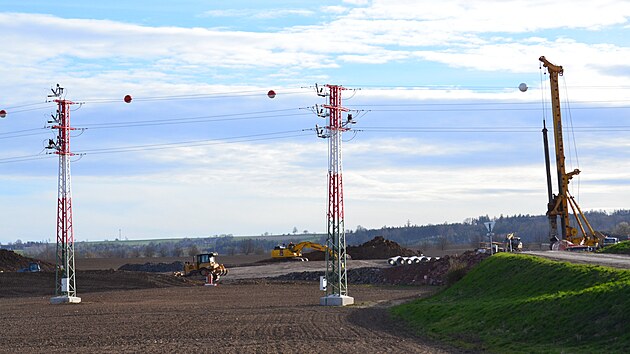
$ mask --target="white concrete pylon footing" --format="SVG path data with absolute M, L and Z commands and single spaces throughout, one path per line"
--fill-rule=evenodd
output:
M 353 305 L 354 303 L 354 298 L 349 296 L 343 295 L 329 295 L 320 298 L 320 305 L 325 306 L 342 306 Z
M 51 304 L 55 304 L 72 303 L 78 303 L 82 302 L 80 297 L 72 296 L 57 296 L 51 298 L 50 301 Z

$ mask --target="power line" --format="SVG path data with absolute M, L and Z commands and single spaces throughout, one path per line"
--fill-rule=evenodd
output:
M 132 121 L 103 123 L 83 124 L 82 126 L 92 129 L 115 128 L 142 126 L 172 125 L 181 124 L 201 123 L 210 122 L 229 121 L 250 120 L 271 118 L 297 116 L 298 115 L 307 115 L 310 113 L 295 113 L 293 114 L 246 116 L 252 114 L 260 114 L 278 112 L 286 112 L 300 109 L 298 108 L 290 108 L 292 109 L 287 109 L 255 112 L 213 115 L 166 119 L 152 120 Z
M 0 160 L 0 164 L 10 163 L 35 160 L 39 160 L 54 157 L 54 156 L 49 154 L 45 154 L 45 155 L 40 154 L 38 155 L 31 155 L 15 157 L 5 158 L 1 158 Z
M 412 133 L 422 132 L 423 133 L 469 133 L 474 132 L 497 133 L 540 133 L 540 127 L 528 126 L 514 127 L 516 126 L 470 126 L 448 127 L 440 127 L 402 126 L 398 127 L 394 126 L 378 126 L 374 127 L 364 127 L 355 130 L 362 132 L 389 132 Z M 574 127 L 574 130 L 585 132 L 605 132 L 630 131 L 630 126 L 626 125 L 618 125 L 616 126 L 608 126 L 594 127 L 590 126 Z
M 533 107 L 531 108 L 461 108 L 439 109 L 426 108 L 422 109 L 370 109 L 364 111 L 371 112 L 471 112 L 494 111 L 541 111 L 540 107 L 537 108 Z M 592 107 L 572 107 L 573 110 L 604 109 L 626 109 L 630 108 L 630 106 L 594 106 Z
M 455 102 L 451 103 L 439 102 L 407 103 L 374 104 L 347 105 L 349 106 L 374 107 L 387 107 L 428 106 L 489 106 L 494 105 L 498 106 L 505 105 L 535 105 L 539 106 L 540 102 L 516 101 L 490 101 L 488 102 Z M 572 104 L 612 103 L 628 103 L 630 100 L 597 100 L 593 101 L 573 101 Z M 592 106 L 598 109 L 599 106 Z M 601 106 L 605 108 L 609 106 Z
M 254 134 L 222 138 L 176 142 L 155 144 L 135 145 L 130 146 L 116 147 L 93 149 L 89 149 L 77 151 L 77 154 L 85 154 L 90 155 L 119 153 L 141 151 L 167 149 L 175 147 L 186 147 L 210 145 L 216 145 L 238 143 L 260 141 L 290 138 L 304 136 L 308 136 L 312 133 L 305 132 L 306 128 L 299 130 L 294 130 Z M 4 158 L 0 158 L 0 164 L 43 159 L 51 155 L 28 155 L 23 156 Z
M 137 151 L 163 149 L 174 147 L 187 147 L 203 145 L 209 145 L 256 141 L 277 139 L 309 135 L 300 130 L 293 130 L 287 131 L 254 134 L 241 136 L 223 138 L 198 140 L 168 143 L 129 146 L 121 147 L 82 150 L 78 153 L 93 154 L 114 153 L 121 152 Z M 283 136 L 276 136 L 278 135 L 285 135 Z
M 8 132 L 0 132 L 0 139 L 1 139 L 3 135 L 10 135 L 24 133 L 33 131 L 46 130 L 48 129 L 46 128 L 43 127 L 39 128 L 35 128 L 20 130 Z
M 299 110 L 301 108 L 284 109 L 230 114 L 213 115 L 165 119 L 116 122 L 100 123 L 84 124 L 81 126 L 91 129 L 111 129 L 131 127 L 189 124 L 226 121 L 232 121 L 249 120 L 273 118 L 297 116 L 310 115 L 310 113 L 302 113 L 263 115 L 248 116 L 248 115 L 281 112 L 286 112 Z M 48 133 L 48 129 L 44 128 L 29 129 L 0 133 L 0 140 L 5 139 L 27 136 L 39 135 Z M 36 131 L 36 133 L 26 133 Z
M 265 96 L 266 92 L 262 94 L 260 89 L 254 90 L 238 91 L 217 93 L 199 94 L 189 94 L 175 95 L 136 97 L 133 98 L 134 101 L 163 101 L 186 100 L 208 99 L 223 98 L 246 97 Z M 88 98 L 79 101 L 87 103 L 107 103 L 120 102 L 121 98 Z M 300 90 L 292 89 L 294 90 L 280 91 L 279 94 L 283 95 L 306 94 L 305 90 Z
M 223 98 L 246 97 L 264 96 L 267 93 L 262 93 L 260 88 L 255 90 L 232 91 L 201 94 L 188 94 L 174 95 L 135 97 L 133 101 L 165 101 L 188 100 L 210 99 Z M 1 107 L 9 112 L 9 114 L 13 114 L 45 109 L 52 105 L 52 102 L 37 102 L 27 103 L 4 107 Z M 75 102 L 96 104 L 115 103 L 121 102 L 122 98 L 111 98 L 98 98 L 76 99 Z M 278 92 L 278 94 L 283 95 L 310 94 L 310 92 L 300 88 L 291 88 L 287 90 Z M 38 105 L 47 105 L 44 107 L 38 107 L 19 110 L 12 109 L 36 106 Z
M 384 85 L 374 84 L 370 85 L 360 84 L 349 84 L 349 86 L 361 87 L 364 90 L 377 90 L 381 89 L 392 90 L 402 90 L 406 91 L 417 90 L 492 90 L 513 90 L 518 89 L 518 86 L 493 86 L 473 85 L 469 86 L 459 85 Z M 578 85 L 576 86 L 569 86 L 570 88 L 583 89 L 619 89 L 621 90 L 630 89 L 630 86 L 619 85 L 615 86 L 595 85 Z

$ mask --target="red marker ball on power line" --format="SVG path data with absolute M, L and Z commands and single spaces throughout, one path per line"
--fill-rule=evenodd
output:
M 0 118 L 5 118 L 7 114 L 6 110 L 0 110 Z
M 132 101 L 132 97 L 129 95 L 125 95 L 124 98 L 124 102 L 126 103 L 130 103 Z
M 267 94 L 268 97 L 272 99 L 276 96 L 276 94 L 274 90 L 269 90 Z

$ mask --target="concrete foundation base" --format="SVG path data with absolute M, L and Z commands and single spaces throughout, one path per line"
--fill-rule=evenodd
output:
M 73 296 L 69 296 L 63 295 L 65 296 L 59 296 L 53 297 L 50 299 L 50 303 L 53 304 L 73 303 L 78 303 L 82 302 L 80 297 Z
M 327 295 L 329 296 L 321 297 L 320 300 L 320 305 L 325 306 L 345 306 L 354 304 L 354 298 L 349 296 L 343 295 Z

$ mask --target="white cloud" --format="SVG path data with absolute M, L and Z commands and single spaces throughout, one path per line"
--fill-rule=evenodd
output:
M 421 21 L 425 28 L 441 29 L 446 31 L 471 32 L 497 32 L 520 33 L 544 29 L 571 28 L 597 29 L 603 26 L 618 24 L 625 24 L 630 13 L 630 5 L 625 1 L 609 1 L 596 3 L 588 0 L 565 1 L 539 0 L 525 2 L 517 0 L 497 0 L 473 1 L 449 0 L 437 2 L 426 0 L 374 0 L 370 7 L 352 10 L 352 16 L 366 21 L 388 19 Z
M 369 2 L 369 0 L 342 0 L 343 3 L 345 3 L 353 5 L 367 5 Z
M 321 11 L 326 13 L 341 14 L 345 13 L 349 10 L 347 7 L 341 6 L 326 6 L 321 8 Z
M 523 33 L 527 31 L 572 28 L 598 28 L 625 23 L 630 13 L 630 3 L 611 1 L 601 5 L 582 1 L 579 5 L 542 1 L 526 5 L 518 1 L 442 2 L 396 1 L 375 1 L 365 8 L 356 8 L 328 24 L 288 27 L 276 33 L 247 32 L 216 29 L 142 26 L 104 20 L 65 19 L 52 16 L 10 13 L 0 14 L 0 20 L 6 46 L 14 49 L 0 53 L 2 68 L 12 67 L 11 71 L 0 69 L 8 83 L 26 76 L 41 81 L 44 72 L 60 72 L 72 75 L 93 76 L 95 71 L 119 72 L 123 82 L 133 80 L 133 71 L 138 82 L 156 81 L 183 82 L 191 77 L 206 77 L 210 80 L 222 80 L 221 70 L 240 71 L 245 78 L 250 70 L 268 70 L 270 79 L 292 79 L 297 74 L 305 76 L 316 70 L 344 67 L 349 64 L 383 64 L 405 62 L 435 62 L 458 68 L 497 72 L 528 73 L 537 65 L 536 58 L 541 54 L 566 67 L 579 85 L 592 85 L 605 75 L 607 66 L 616 67 L 623 65 L 629 49 L 611 44 L 586 44 L 570 38 L 542 38 L 536 35 L 521 39 L 495 34 L 500 32 Z M 249 10 L 212 11 L 214 16 L 246 16 Z M 275 15 L 309 15 L 309 11 L 289 9 L 270 11 Z M 557 7 L 569 12 L 579 7 L 580 13 L 575 16 L 558 16 L 551 10 Z M 255 11 L 250 16 L 266 16 L 263 12 Z M 281 78 L 277 76 L 283 72 L 291 73 Z
M 274 19 L 286 17 L 297 16 L 309 17 L 314 15 L 314 12 L 310 10 L 298 9 L 270 9 L 266 10 L 246 9 L 230 9 L 228 10 L 210 10 L 203 13 L 200 17 L 240 17 L 260 19 Z

